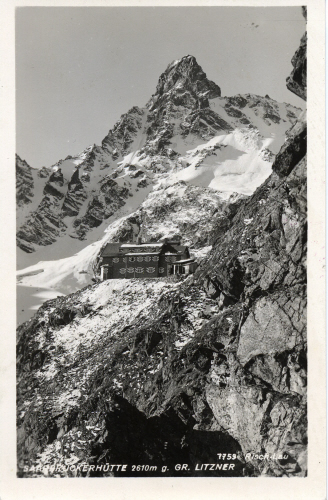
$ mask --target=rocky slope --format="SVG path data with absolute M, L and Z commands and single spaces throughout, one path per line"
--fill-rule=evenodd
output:
M 193 276 L 179 282 L 152 280 L 113 280 L 89 286 L 74 294 L 45 303 L 33 319 L 18 328 L 18 451 L 20 476 L 139 476 L 160 475 L 305 476 L 307 469 L 306 354 L 306 124 L 304 113 L 288 133 L 288 138 L 276 156 L 272 166 L 273 172 L 251 196 L 222 206 L 219 213 L 212 212 L 212 249 Z M 164 217 L 142 229 L 157 238 L 160 225 L 173 222 Z M 150 108 L 159 104 L 170 78 L 170 70 L 159 82 L 160 96 L 150 102 Z M 203 86 L 201 73 L 199 82 L 189 93 L 219 93 L 218 87 Z M 179 184 L 185 198 L 193 195 L 192 187 Z M 126 471 L 113 469 L 112 464 L 126 464 Z M 178 463 L 189 464 L 184 471 L 175 469 Z M 139 211 L 147 218 L 147 201 Z M 199 466 L 205 464 L 219 464 L 213 470 Z M 171 194 L 166 186 L 161 199 Z M 174 93 L 180 88 L 177 77 Z M 224 462 L 234 466 L 223 468 Z
M 300 110 L 288 104 L 281 104 L 268 97 L 261 97 L 249 94 L 232 97 L 222 97 L 220 88 L 209 80 L 193 56 L 187 56 L 172 63 L 160 77 L 155 93 L 144 108 L 134 107 L 125 114 L 103 140 L 101 146 L 92 145 L 76 156 L 69 156 L 48 169 L 44 168 L 39 172 L 22 166 L 22 161 L 18 159 L 17 176 L 18 199 L 23 203 L 22 185 L 26 190 L 24 217 L 18 220 L 17 243 L 19 248 L 27 253 L 40 252 L 44 246 L 52 245 L 60 239 L 68 248 L 70 238 L 87 241 L 96 228 L 104 230 L 111 219 L 132 213 L 157 185 L 168 186 L 182 180 L 191 185 L 216 189 L 228 197 L 234 192 L 249 195 L 270 175 L 273 158 L 284 141 L 286 131 L 299 115 Z M 40 181 L 37 185 L 31 181 L 37 175 Z M 35 204 L 26 202 L 34 197 Z
M 17 207 L 21 207 L 26 204 L 30 203 L 34 195 L 34 181 L 32 173 L 32 168 L 23 160 L 16 154 L 16 199 Z
M 44 168 L 38 169 L 32 168 L 26 161 L 21 159 L 17 154 L 16 156 L 16 219 L 18 227 L 22 225 L 29 214 L 35 210 L 41 201 L 43 187 L 52 170 Z
M 156 242 L 165 238 L 182 238 L 182 243 L 188 245 L 193 256 L 199 260 L 209 252 L 215 235 L 214 227 L 216 218 L 223 213 L 229 204 L 231 211 L 236 210 L 238 206 L 246 196 L 240 195 L 232 195 L 226 200 L 222 199 L 221 194 L 213 189 L 190 185 L 183 181 L 178 181 L 167 187 L 159 187 L 152 192 L 135 212 L 116 220 L 109 225 L 103 237 L 72 256 L 63 259 L 42 261 L 23 270 L 18 272 L 17 277 L 18 283 L 26 286 L 49 288 L 65 294 L 70 293 L 84 286 L 93 282 L 94 276 L 99 274 L 98 263 L 101 248 L 109 242 L 127 242 L 135 240 L 138 236 L 144 241 L 152 241 Z

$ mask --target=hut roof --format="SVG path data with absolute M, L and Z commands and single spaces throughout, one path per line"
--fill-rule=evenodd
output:
M 128 244 L 123 244 L 122 243 L 121 248 L 130 248 L 128 247 L 137 248 L 154 247 L 161 247 L 165 244 L 163 243 L 150 243 L 136 244 L 130 243 Z
M 159 252 L 148 252 L 134 253 L 130 252 L 132 253 L 127 253 L 123 255 L 128 256 L 137 256 L 154 255 L 158 255 L 161 253 Z
M 102 249 L 101 254 L 102 257 L 107 257 L 116 256 L 120 253 L 120 249 L 126 255 L 128 255 L 127 252 L 137 255 L 138 250 L 144 255 L 148 253 L 153 254 L 161 252 L 164 250 L 164 254 L 184 254 L 189 252 L 188 247 L 184 245 L 176 244 L 169 242 L 159 242 L 155 243 L 144 243 L 140 244 L 126 243 L 123 244 L 119 243 L 107 243 L 105 247 Z
M 175 262 L 174 265 L 186 264 L 195 262 L 196 261 L 192 258 L 189 259 L 181 260 Z

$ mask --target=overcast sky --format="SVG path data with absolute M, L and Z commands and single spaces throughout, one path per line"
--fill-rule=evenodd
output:
M 99 144 L 121 115 L 135 105 L 144 106 L 154 92 L 160 75 L 172 61 L 189 54 L 194 55 L 209 79 L 220 85 L 223 97 L 241 93 L 268 94 L 279 102 L 285 101 L 304 108 L 304 102 L 286 89 L 285 81 L 292 68 L 291 59 L 305 30 L 305 22 L 300 7 L 263 8 L 214 7 L 23 7 L 16 10 L 16 81 L 17 153 L 33 167 L 49 166 L 70 154 L 74 155 L 93 143 Z

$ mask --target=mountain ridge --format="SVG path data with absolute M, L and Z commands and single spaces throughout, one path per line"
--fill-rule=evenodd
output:
M 43 196 L 30 211 L 31 203 L 25 203 L 20 187 L 23 179 L 21 168 L 17 167 L 18 222 L 17 243 L 19 248 L 28 253 L 38 251 L 43 245 L 51 245 L 64 236 L 82 239 L 88 238 L 88 234 L 101 225 L 125 205 L 128 213 L 129 198 L 138 198 L 142 203 L 157 183 L 183 180 L 196 185 L 206 175 L 208 186 L 231 194 L 235 191 L 250 194 L 270 172 L 270 164 L 287 128 L 297 117 L 299 110 L 290 105 L 279 104 L 267 97 L 263 98 L 249 94 L 222 99 L 220 88 L 209 80 L 193 56 L 187 56 L 170 64 L 160 77 L 155 92 L 143 109 L 135 106 L 125 113 L 104 138 L 100 146 L 93 145 L 74 157 L 69 155 L 49 168 L 42 169 Z M 258 165 L 235 187 L 233 176 L 229 176 L 230 186 L 220 174 L 220 165 L 228 160 L 230 152 L 233 160 L 238 151 L 249 154 L 249 158 L 241 158 L 239 169 L 244 172 L 250 159 Z M 222 161 L 214 159 L 215 149 L 222 150 Z M 29 196 L 37 200 L 38 196 L 31 186 Z M 51 172 L 57 169 L 61 172 L 50 180 Z M 252 183 L 251 178 L 255 172 L 259 178 Z M 239 137 L 229 136 L 239 129 Z M 203 141 L 204 145 L 201 152 L 196 149 Z M 248 153 L 251 147 L 254 151 L 253 157 Z M 230 169 L 228 161 L 226 171 Z

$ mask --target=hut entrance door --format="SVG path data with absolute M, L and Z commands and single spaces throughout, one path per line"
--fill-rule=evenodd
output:
M 113 266 L 109 266 L 107 272 L 107 279 L 113 279 Z

